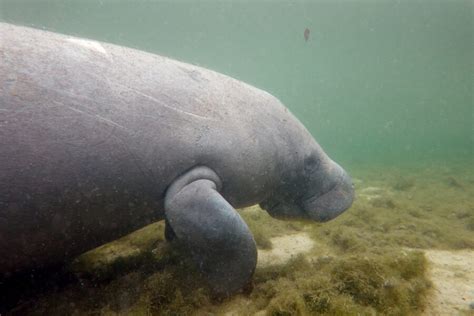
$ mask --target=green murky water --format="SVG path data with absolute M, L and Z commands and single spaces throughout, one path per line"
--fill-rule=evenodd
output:
M 281 99 L 309 129 L 330 155 L 343 164 L 360 163 L 386 163 L 457 160 L 473 161 L 473 90 L 474 22 L 472 1 L 201 1 L 49 1 L 1 0 L 0 5 L 0 20 L 134 47 L 217 70 L 267 90 Z M 308 41 L 303 38 L 306 27 L 310 30 Z

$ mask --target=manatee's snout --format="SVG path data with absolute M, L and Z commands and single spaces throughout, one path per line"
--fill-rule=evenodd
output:
M 342 213 L 350 207 L 353 201 L 354 195 L 354 191 L 352 181 L 350 177 L 343 168 L 331 161 L 326 168 L 316 175 L 310 180 L 306 187 L 313 192 L 309 197 L 296 199 L 292 199 L 291 196 L 282 196 L 274 195 L 259 204 L 260 206 L 268 212 L 273 217 L 280 219 L 303 219 L 321 222 L 329 221 Z
M 333 163 L 332 169 L 328 177 L 331 177 L 329 189 L 324 192 L 315 195 L 303 201 L 302 202 L 302 207 L 307 216 L 313 220 L 320 222 L 324 222 L 333 219 L 342 213 L 350 207 L 353 201 L 354 195 L 354 190 L 351 178 L 342 167 L 335 163 Z

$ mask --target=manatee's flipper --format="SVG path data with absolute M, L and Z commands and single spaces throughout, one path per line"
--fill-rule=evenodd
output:
M 199 268 L 207 278 L 211 289 L 216 295 L 223 296 L 232 294 L 243 288 L 249 281 L 256 267 L 257 255 L 256 245 L 252 235 L 244 221 L 231 205 L 218 192 L 221 186 L 221 181 L 215 172 L 206 167 L 195 167 L 174 181 L 166 193 L 165 202 L 165 212 L 168 223 L 176 235 L 176 241 L 182 243 L 191 253 Z

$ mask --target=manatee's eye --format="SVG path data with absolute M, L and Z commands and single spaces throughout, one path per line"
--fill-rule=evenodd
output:
M 312 155 L 308 155 L 304 160 L 304 168 L 305 172 L 311 172 L 315 170 L 316 170 L 319 165 L 320 161 L 314 154 L 310 154 Z

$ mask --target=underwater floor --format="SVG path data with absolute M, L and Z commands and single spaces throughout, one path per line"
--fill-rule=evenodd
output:
M 163 223 L 155 223 L 119 240 L 93 250 L 76 259 L 68 269 L 74 273 L 74 278 L 60 284 L 49 281 L 49 285 L 22 300 L 7 314 L 18 315 L 474 315 L 474 170 L 468 165 L 447 165 L 434 164 L 421 167 L 389 168 L 385 166 L 349 169 L 354 179 L 357 197 L 351 209 L 333 221 L 323 224 L 277 221 L 256 206 L 239 210 L 254 234 L 259 250 L 259 260 L 252 286 L 232 298 L 218 301 L 209 297 L 198 274 L 179 250 L 170 249 L 163 239 Z

